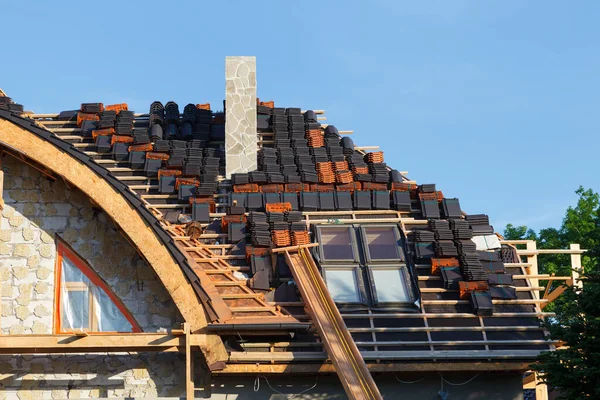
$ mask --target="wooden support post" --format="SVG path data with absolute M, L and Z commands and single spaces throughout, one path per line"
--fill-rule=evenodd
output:
M 186 399 L 194 399 L 194 393 L 193 370 L 193 360 L 192 356 L 191 347 L 190 327 L 188 323 L 184 323 L 185 341 L 185 348 L 186 370 L 185 374 L 186 390 Z
M 539 274 L 538 270 L 538 266 L 537 253 L 532 255 L 527 255 L 527 262 L 531 266 L 525 267 L 528 275 L 533 275 L 535 276 Z M 536 253 L 537 249 L 537 245 L 536 241 L 528 240 L 526 244 L 526 249 Z M 531 286 L 535 287 L 539 287 L 539 279 L 535 278 L 531 278 L 529 279 Z M 539 292 L 533 291 L 532 293 L 535 299 L 540 299 Z
M 1 150 L 0 153 L 0 211 L 2 211 L 4 207 L 3 193 L 3 189 L 4 173 L 2 168 L 3 166 L 2 159 L 4 154 Z
M 535 381 L 536 385 L 535 388 L 536 396 L 536 400 L 548 400 L 548 389 L 546 384 L 542 382 L 540 378 L 539 377 L 537 372 L 534 372 L 535 376 Z
M 583 283 L 580 279 L 580 275 L 583 271 L 581 260 L 581 254 L 571 254 L 571 267 L 573 268 L 572 275 L 573 285 L 580 289 L 583 289 Z M 580 250 L 580 244 L 570 244 L 570 250 Z

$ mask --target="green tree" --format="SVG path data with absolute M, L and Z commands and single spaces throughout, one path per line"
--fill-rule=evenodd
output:
M 600 399 L 600 268 L 598 268 L 600 249 L 600 196 L 592 190 L 579 187 L 575 192 L 578 196 L 577 204 L 567 209 L 560 228 L 546 228 L 536 232 L 524 226 L 507 225 L 504 234 L 507 239 L 532 239 L 537 241 L 538 249 L 567 249 L 571 243 L 579 243 L 583 249 L 589 250 L 582 255 L 582 264 L 584 271 L 584 287 L 583 292 L 576 287 L 570 287 L 553 303 L 543 310 L 555 312 L 555 316 L 546 320 L 545 325 L 549 331 L 552 339 L 564 342 L 564 347 L 554 352 L 543 353 L 536 364 L 531 367 L 542 374 L 542 378 L 549 386 L 558 388 L 563 399 L 569 400 L 592 399 Z M 539 272 L 545 274 L 554 273 L 561 276 L 571 276 L 570 255 L 544 255 L 538 257 Z M 542 281 L 543 286 L 551 283 Z
M 562 296 L 564 300 L 563 306 L 556 309 L 556 316 L 546 320 L 545 325 L 549 331 L 552 339 L 563 342 L 564 346 L 556 351 L 541 353 L 537 363 L 531 367 L 541 374 L 541 379 L 551 387 L 557 389 L 561 394 L 559 398 L 565 400 L 600 399 L 600 272 L 592 271 L 583 274 L 583 290 L 573 287 L 567 288 Z
M 524 226 L 507 225 L 504 231 L 504 237 L 511 240 L 520 239 L 537 240 L 538 249 L 556 249 L 567 248 L 572 243 L 579 243 L 583 249 L 589 250 L 582 257 L 582 265 L 585 270 L 596 270 L 598 263 L 598 251 L 600 247 L 600 196 L 591 189 L 585 189 L 580 186 L 575 192 L 578 196 L 576 207 L 569 207 L 559 229 L 551 228 L 541 229 L 538 233 Z M 540 273 L 554 273 L 558 275 L 570 275 L 570 257 L 566 255 L 545 255 L 538 260 Z

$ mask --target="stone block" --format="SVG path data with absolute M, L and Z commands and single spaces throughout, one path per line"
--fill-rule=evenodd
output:
M 44 258 L 53 258 L 55 253 L 55 250 L 53 245 L 42 245 L 39 249 L 40 256 Z
M 49 278 L 52 274 L 52 270 L 48 268 L 41 268 L 41 267 L 37 269 L 36 273 L 36 277 L 40 280 L 45 280 Z
M 49 290 L 50 286 L 48 283 L 44 282 L 37 282 L 34 287 L 34 291 L 36 294 L 43 295 L 49 293 Z
M 11 254 L 12 250 L 8 245 L 4 243 L 0 243 L 0 255 L 7 255 Z
M 30 253 L 30 246 L 26 244 L 16 244 L 14 247 L 13 251 L 13 255 L 17 257 L 28 257 Z
M 29 242 L 34 240 L 35 234 L 33 229 L 29 228 L 24 228 L 22 232 L 22 236 L 24 240 Z
M 9 225 L 12 227 L 18 227 L 22 225 L 24 221 L 24 219 L 22 216 L 18 215 L 14 215 L 9 218 Z
M 0 241 L 5 242 L 9 242 L 11 239 L 11 230 L 7 229 L 4 229 L 0 230 Z
M 43 218 L 43 226 L 44 230 L 49 231 L 60 231 L 64 230 L 67 226 L 67 221 L 68 223 L 67 217 L 59 216 L 48 216 Z
M 46 232 L 44 231 L 42 231 L 40 238 L 43 243 L 52 243 L 54 242 L 54 238 Z
M 15 314 L 17 318 L 23 321 L 27 318 L 32 314 L 30 309 L 26 306 L 17 306 L 15 310 Z

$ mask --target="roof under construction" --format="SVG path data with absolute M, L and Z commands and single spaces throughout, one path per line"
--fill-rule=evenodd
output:
M 43 143 L 85 169 L 125 204 L 108 211 L 146 260 L 157 269 L 163 282 L 171 272 L 166 259 L 182 272 L 196 300 L 187 299 L 182 315 L 194 330 L 219 338 L 226 354 L 208 360 L 213 373 L 277 371 L 325 371 L 323 364 L 329 358 L 340 375 L 356 362 L 357 368 L 346 373 L 346 389 L 363 386 L 353 398 L 379 398 L 376 386 L 372 387 L 369 371 L 402 371 L 412 367 L 422 370 L 473 369 L 475 361 L 483 370 L 522 370 L 542 351 L 554 349 L 539 323 L 546 300 L 539 297 L 538 279 L 528 277 L 530 263 L 521 259 L 529 254 L 504 241 L 495 233 L 487 214 L 469 214 L 456 198 L 447 198 L 435 184 L 419 184 L 385 162 L 384 154 L 376 148 L 356 146 L 347 132 L 325 123 L 325 111 L 255 99 L 250 106 L 257 134 L 244 145 L 244 137 L 232 147 L 228 123 L 235 112 L 226 100 L 223 112 L 200 101 L 181 106 L 173 102 L 155 101 L 144 110 L 130 110 L 127 104 L 82 103 L 50 115 L 30 112 L 7 97 L 0 97 L 0 143 L 4 151 L 22 158 L 46 173 L 62 175 L 59 168 L 43 160 L 44 149 L 32 148 Z M 134 213 L 146 227 L 150 238 L 136 237 L 126 226 L 125 212 Z M 253 167 L 244 169 L 244 162 L 230 161 L 229 152 L 246 155 Z M 98 188 L 96 204 L 107 209 Z M 182 285 L 165 285 L 172 294 Z

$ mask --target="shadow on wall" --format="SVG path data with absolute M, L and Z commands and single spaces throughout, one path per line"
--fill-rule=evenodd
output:
M 29 395 L 25 398 L 66 398 L 147 397 L 151 398 L 162 397 L 182 397 L 185 393 L 185 386 L 182 378 L 185 374 L 185 359 L 179 353 L 141 353 L 143 354 L 97 355 L 41 355 L 12 357 L 14 356 L 0 356 L 0 392 L 7 394 L 14 393 L 22 399 L 24 394 Z
M 255 377 L 234 377 L 230 378 L 216 377 L 212 380 L 211 394 L 202 393 L 205 397 L 215 400 L 286 400 L 296 393 L 295 399 L 303 400 L 330 399 L 347 399 L 341 383 L 336 375 L 321 375 L 317 380 L 315 375 L 293 376 L 279 375 L 262 377 L 257 385 Z M 456 373 L 446 372 L 442 374 L 448 383 L 444 383 L 443 387 L 448 393 L 450 399 L 473 400 L 523 400 L 522 376 L 519 372 L 509 373 Z M 442 387 L 441 376 L 436 373 L 420 373 L 416 372 L 380 375 L 373 375 L 384 399 L 389 400 L 403 399 L 408 400 L 440 400 L 438 393 Z

